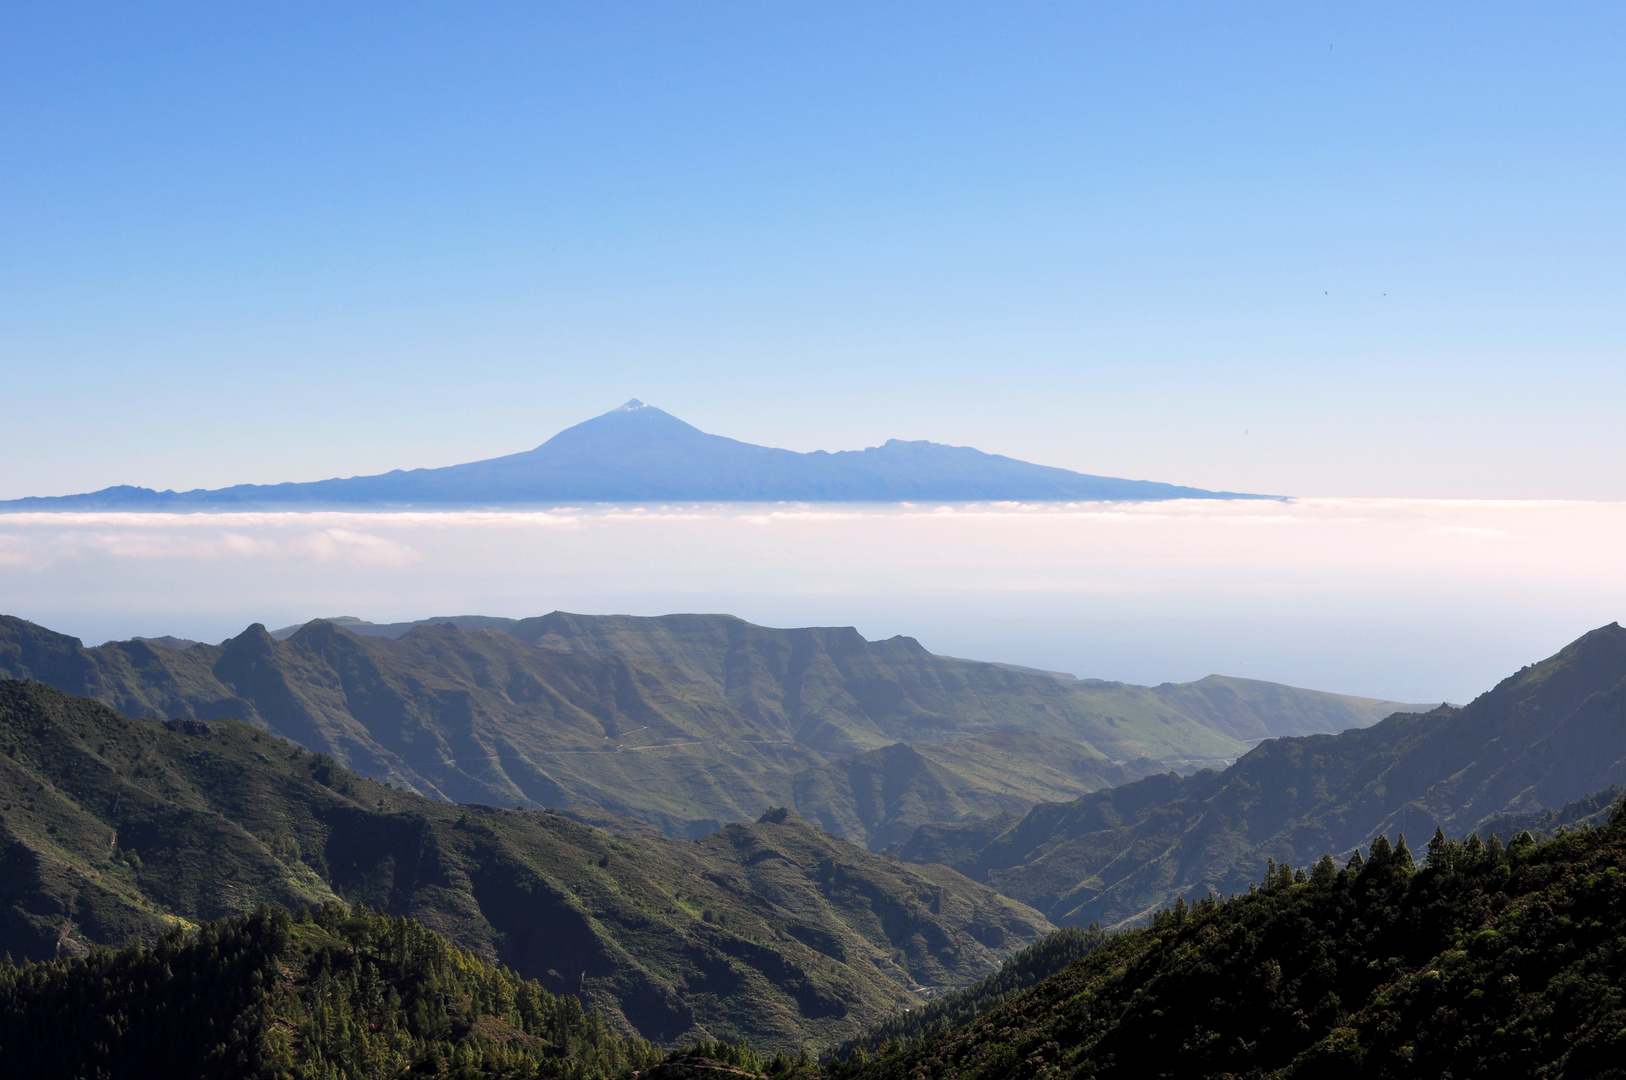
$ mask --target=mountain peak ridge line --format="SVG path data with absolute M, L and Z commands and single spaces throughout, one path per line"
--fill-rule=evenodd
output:
M 1538 663 L 1527 665 L 1464 705 L 1397 713 L 1367 727 L 1264 740 L 1225 769 L 1180 776 L 1160 774 L 1063 802 L 1038 804 L 1018 819 L 922 825 L 897 852 L 903 859 L 948 864 L 1065 924 L 1132 925 L 1167 903 L 1245 890 L 1262 864 L 1305 866 L 1327 852 L 1343 857 L 1376 835 L 1441 827 L 1458 835 L 1489 828 L 1506 833 L 1510 823 L 1573 805 L 1626 782 L 1626 630 L 1614 621 L 1584 634 Z M 1587 811 L 1607 813 L 1613 798 Z
M 1172 768 L 1197 768 L 1243 755 L 1259 738 L 1370 725 L 1403 705 L 1221 677 L 1157 689 L 1079 679 L 932 654 L 911 637 L 869 642 L 852 627 L 770 628 L 723 615 L 591 616 L 558 611 L 521 621 L 474 617 L 368 628 L 320 620 L 272 632 L 259 622 L 221 643 L 175 647 L 150 638 L 91 647 L 22 619 L 0 615 L 0 677 L 31 678 L 103 702 L 128 716 L 212 720 L 232 715 L 376 778 L 448 801 L 571 808 L 583 819 L 697 838 L 730 821 L 753 820 L 769 807 L 789 806 L 825 830 L 877 849 L 908 839 L 919 824 L 989 818 Z
M 163 491 L 126 484 L 75 495 L 32 497 L 0 501 L 0 512 L 49 511 L 189 511 L 269 509 L 539 506 L 564 502 L 600 503 L 633 500 L 671 500 L 705 502 L 895 502 L 917 500 L 970 501 L 1159 501 L 1179 499 L 1279 499 L 1283 496 L 1210 490 L 1151 481 L 1099 476 L 1035 464 L 967 447 L 896 439 L 861 450 L 800 452 L 748 443 L 705 432 L 634 397 L 620 407 L 566 429 L 531 450 L 463 464 L 312 481 Z

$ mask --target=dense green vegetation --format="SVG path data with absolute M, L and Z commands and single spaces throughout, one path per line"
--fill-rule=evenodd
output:
M 237 721 L 138 721 L 38 683 L 0 681 L 0 951 L 38 960 L 159 936 L 167 929 L 249 912 L 262 902 L 292 908 L 341 898 L 417 919 L 488 961 L 505 964 L 556 994 L 579 994 L 618 1028 L 664 1043 L 701 1038 L 749 1039 L 766 1052 L 835 1046 L 936 988 L 965 986 L 995 969 L 1002 958 L 1054 928 L 1039 915 L 945 868 L 911 866 L 838 840 L 783 808 L 691 843 L 653 835 L 617 836 L 553 813 L 451 805 L 379 784 Z
M 0 616 L 0 677 L 33 678 L 139 717 L 245 720 L 377 779 L 449 801 L 561 808 L 594 822 L 632 819 L 674 836 L 697 838 L 730 821 L 752 821 L 770 806 L 790 806 L 829 831 L 880 850 L 921 824 L 1021 812 L 1039 800 L 1062 800 L 1159 770 L 1234 758 L 1260 737 L 1367 725 L 1394 710 L 1390 704 L 1227 678 L 1153 688 L 1054 678 L 1042 673 L 933 655 L 909 638 L 870 642 L 849 628 L 770 629 L 725 616 L 597 617 L 557 614 L 491 626 L 420 625 L 398 639 L 362 635 L 316 620 L 280 641 L 257 625 L 221 644 L 173 648 L 143 638 L 91 648 L 22 620 Z
M 0 1075 L 34 1078 L 116 1076 L 354 1080 L 420 1075 L 586 1078 L 618 1075 L 659 1061 L 660 1053 L 644 1040 L 621 1038 L 571 996 L 559 996 L 451 945 L 413 921 L 330 903 L 294 916 L 269 906 L 188 932 L 173 929 L 154 943 L 23 966 L 0 965 Z
M 1010 956 L 997 972 L 964 989 L 934 998 L 928 1004 L 885 1020 L 837 1050 L 835 1056 L 845 1059 L 861 1047 L 870 1056 L 890 1046 L 918 1042 L 932 1035 L 961 1026 L 1102 947 L 1110 938 L 1098 927 L 1067 927 Z
M 34 964 L 0 969 L 0 1067 L 6 1075 L 116 1076 L 127 1061 L 151 1075 L 341 1077 L 421 1075 L 700 1078 L 728 1074 L 784 1080 L 943 1080 L 965 1077 L 1621 1076 L 1626 1054 L 1626 809 L 1611 809 L 1626 731 L 1626 630 L 1609 626 L 1513 677 L 1466 708 L 1392 717 L 1374 729 L 1268 743 L 1223 774 L 1164 775 L 1027 814 L 915 834 L 911 854 L 933 844 L 1013 893 L 1026 890 L 1067 915 L 1161 895 L 1149 925 L 1125 931 L 1054 930 L 1042 915 L 942 865 L 904 863 L 832 837 L 785 807 L 689 842 L 650 833 L 613 834 L 550 811 L 452 805 L 370 779 L 237 720 L 137 720 L 42 684 L 0 679 L 0 948 Z M 920 747 L 891 746 L 839 762 L 854 805 L 879 806 L 944 779 Z M 1405 842 L 1384 835 L 1421 819 L 1469 837 L 1459 844 L 1437 830 L 1419 870 Z M 1379 821 L 1378 839 L 1339 870 L 1336 853 L 1360 820 Z M 1523 831 L 1505 849 L 1489 828 L 1559 830 L 1544 843 Z M 1243 870 L 1252 858 L 1269 867 L 1261 885 L 1248 886 Z M 690 1044 L 662 1057 L 651 1044 Z
M 1604 827 L 1584 827 L 1540 843 L 1522 833 L 1505 847 L 1493 836 L 1452 842 L 1437 832 L 1418 867 L 1405 841 L 1380 838 L 1340 870 L 1328 856 L 1309 868 L 1269 867 L 1264 882 L 1244 894 L 1167 908 L 1145 928 L 1113 934 L 1075 929 L 1052 935 L 976 987 L 875 1029 L 821 1069 L 805 1050 L 766 1058 L 748 1046 L 707 1039 L 664 1055 L 645 1041 L 623 1038 L 576 1002 L 454 948 L 413 921 L 331 903 L 293 915 L 270 907 L 139 945 L 24 966 L 0 965 L 0 1071 L 7 1075 L 357 1078 L 430 1075 L 581 1078 L 630 1074 L 665 1080 L 731 1075 L 782 1080 L 868 1080 L 1021 1077 L 1313 1077 L 1317 1079 L 1466 1076 L 1621 1077 L 1626 1071 L 1626 810 L 1622 805 Z
M 714 1040 L 702 1040 L 697 1043 L 679 1048 L 668 1054 L 658 1064 L 638 1074 L 646 1080 L 718 1080 L 719 1073 L 766 1080 L 813 1080 L 821 1074 L 817 1061 L 804 1050 L 793 1056 L 785 1051 L 780 1052 L 771 1059 L 766 1059 L 746 1044 L 735 1044 Z
M 1018 820 L 922 827 L 900 852 L 908 859 L 949 865 L 1043 911 L 1056 923 L 1132 926 L 1175 899 L 1239 891 L 1267 860 L 1302 865 L 1329 851 L 1342 858 L 1376 833 L 1444 827 L 1456 835 L 1537 820 L 1544 812 L 1589 797 L 1621 779 L 1626 758 L 1626 630 L 1614 623 L 1581 637 L 1554 656 L 1513 675 L 1465 707 L 1394 716 L 1366 729 L 1265 742 L 1223 772 L 1156 776 L 1064 803 L 1039 804 Z
M 1419 870 L 1402 837 L 1394 846 L 1382 836 L 1341 870 L 1328 856 L 1306 870 L 1271 866 L 1263 884 L 1241 895 L 1166 908 L 1147 928 L 1121 933 L 1068 969 L 961 1027 L 875 1057 L 857 1053 L 825 1071 L 840 1080 L 1042 1077 L 1305 1077 L 1321 1080 L 1489 1076 L 1620 1077 L 1626 1074 L 1626 808 L 1608 826 L 1567 832 L 1541 843 L 1522 833 L 1505 848 L 1494 838 L 1457 843 L 1437 833 Z

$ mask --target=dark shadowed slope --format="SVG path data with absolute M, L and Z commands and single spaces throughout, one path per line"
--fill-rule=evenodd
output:
M 298 920 L 270 906 L 210 924 L 192 935 L 168 934 L 151 947 L 140 946 L 48 961 L 18 969 L 0 963 L 0 1075 L 38 1080 L 75 1080 L 82 1077 L 142 1077 L 208 1080 L 339 1077 L 349 1080 L 385 1080 L 439 1073 L 441 1063 L 481 1063 L 478 1075 L 579 1080 L 613 1077 L 658 1062 L 661 1052 L 643 1040 L 622 1038 L 571 996 L 555 994 L 456 948 L 413 921 L 327 904 Z
M 1280 868 L 1251 893 L 1166 911 L 1147 928 L 1123 934 L 1056 975 L 960 1028 L 862 1064 L 856 1059 L 825 1071 L 830 1080 L 1004 1080 L 1015 1077 L 1091 1080 L 1252 1077 L 1286 1080 L 1416 1080 L 1450 1077 L 1619 1078 L 1626 1057 L 1626 824 L 1564 834 L 1542 845 L 1520 836 L 1507 846 L 1435 840 L 1421 870 L 1403 845 L 1373 839 L 1369 857 L 1340 870 L 1329 857 L 1306 872 Z
M 1234 759 L 1251 744 L 1238 736 L 1314 722 L 1333 730 L 1373 722 L 1393 705 L 1262 684 L 1219 681 L 1153 688 L 1057 679 L 997 665 L 934 656 L 909 638 L 869 642 L 850 628 L 771 629 L 724 616 L 594 617 L 557 613 L 496 629 L 422 625 L 398 638 L 362 637 L 330 622 L 313 621 L 282 642 L 256 626 L 223 643 L 177 649 L 139 639 L 91 648 L 22 620 L 0 617 L 0 675 L 38 679 L 136 716 L 242 718 L 377 778 L 450 800 L 560 807 L 582 804 L 583 816 L 628 815 L 674 835 L 701 836 L 727 821 L 753 820 L 770 806 L 790 805 L 845 837 L 883 847 L 921 824 L 1022 811 L 1040 800 L 1070 797 L 1196 759 Z
M 960 1027 L 1112 942 L 1113 935 L 1093 927 L 1064 927 L 1006 959 L 1000 970 L 975 984 L 934 999 L 925 1006 L 887 1019 L 836 1051 L 836 1056 L 846 1058 L 861 1047 L 870 1056 L 892 1045 L 912 1043 Z
M 0 951 L 35 959 L 158 934 L 167 926 L 246 912 L 262 901 L 288 906 L 340 897 L 417 919 L 459 945 L 541 981 L 550 992 L 579 992 L 619 1025 L 661 1041 L 708 1033 L 772 1046 L 840 1043 L 895 1009 L 920 1002 L 915 987 L 968 985 L 993 969 L 1001 957 L 1052 928 L 1041 915 L 943 867 L 916 867 L 848 845 L 783 809 L 692 843 L 655 836 L 618 837 L 555 814 L 448 805 L 367 780 L 238 721 L 140 721 L 37 683 L 0 681 Z
M 1064 500 L 1101 501 L 1266 497 L 1088 475 L 1024 462 L 963 447 L 895 440 L 861 451 L 802 453 L 754 445 L 702 432 L 659 409 L 636 401 L 563 431 L 533 450 L 489 460 L 435 469 L 399 470 L 376 476 L 180 492 L 121 486 L 87 494 L 0 502 L 0 510 L 220 510 L 263 507 L 489 506 L 639 500 L 740 501 Z
M 1458 834 L 1564 804 L 1626 780 L 1626 630 L 1613 623 L 1582 637 L 1545 662 L 1524 669 L 1463 708 L 1442 707 L 1427 714 L 1400 714 L 1366 729 L 1265 742 L 1223 772 L 1204 771 L 1190 777 L 1158 776 L 1065 803 L 1040 804 L 1019 820 L 964 826 L 924 825 L 903 850 L 908 858 L 946 862 L 1038 908 L 1058 922 L 1123 924 L 1177 898 L 1242 889 L 1268 859 L 1300 865 L 1326 852 L 1346 853 L 1380 830 L 1430 834 L 1438 824 Z

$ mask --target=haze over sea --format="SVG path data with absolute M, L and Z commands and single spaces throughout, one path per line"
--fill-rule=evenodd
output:
M 5 610 L 92 642 L 137 635 L 219 640 L 256 621 L 273 627 L 341 613 L 383 622 L 456 614 L 533 615 L 555 609 L 640 614 L 722 610 L 767 625 L 852 624 L 871 639 L 906 633 L 936 652 L 1150 684 L 1222 673 L 1401 700 L 1466 700 L 1523 663 L 1626 611 L 1626 564 L 1618 558 L 1626 505 L 1618 502 L 1304 498 L 1285 503 L 1186 501 L 1138 504 L 570 506 L 543 512 L 121 514 L 13 514 L 0 519 L 0 588 Z

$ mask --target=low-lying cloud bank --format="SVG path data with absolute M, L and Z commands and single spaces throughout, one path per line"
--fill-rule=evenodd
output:
M 566 507 L 544 512 L 143 514 L 17 514 L 0 517 L 0 608 L 87 638 L 165 634 L 216 639 L 256 620 L 276 625 L 320 615 L 351 614 L 380 621 L 466 613 L 529 615 L 556 608 L 650 614 L 679 610 L 723 610 L 775 624 L 852 623 L 871 636 L 910 633 L 937 651 L 1060 668 L 1082 675 L 1144 681 L 1198 677 L 1212 670 L 1413 700 L 1468 697 L 1513 665 L 1626 612 L 1626 503 L 1305 499 L 1287 503 L 1189 501 L 1145 504 L 773 505 Z

